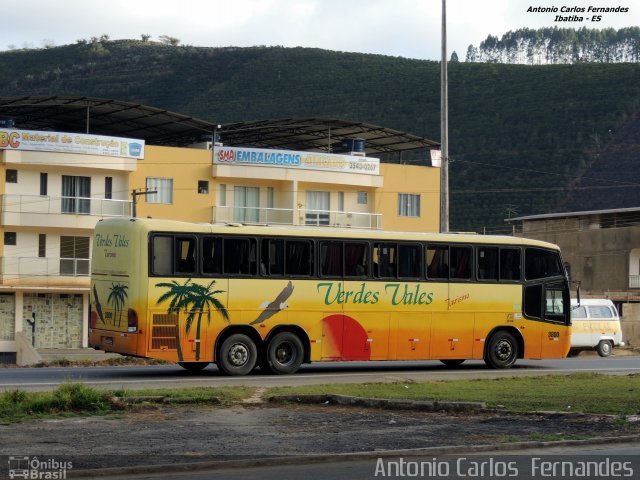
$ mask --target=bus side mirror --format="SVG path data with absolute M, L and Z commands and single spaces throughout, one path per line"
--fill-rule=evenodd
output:
M 581 282 L 579 281 L 574 281 L 576 282 L 571 282 L 576 284 L 576 296 L 577 304 L 576 309 L 578 306 L 579 308 L 581 303 L 580 294 L 580 290 Z

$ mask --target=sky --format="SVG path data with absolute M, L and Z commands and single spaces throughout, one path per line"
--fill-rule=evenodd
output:
M 66 45 L 106 34 L 112 39 L 140 39 L 143 34 L 156 41 L 162 34 L 179 39 L 181 44 L 206 47 L 249 46 L 257 45 L 318 48 L 331 50 L 379 54 L 419 59 L 439 60 L 441 56 L 441 0 L 117 0 L 0 0 L 3 19 L 0 31 L 0 50 Z M 447 57 L 455 50 L 462 61 L 470 44 L 477 46 L 490 34 L 500 37 L 508 31 L 520 28 L 560 27 L 619 28 L 640 25 L 640 0 L 447 0 Z M 627 7 L 627 12 L 603 13 L 599 22 L 592 21 L 592 13 L 560 13 L 562 7 L 590 7 Z M 582 20 L 556 22 L 556 15 L 581 16 Z M 530 7 L 556 8 L 557 12 L 544 13 L 528 12 Z

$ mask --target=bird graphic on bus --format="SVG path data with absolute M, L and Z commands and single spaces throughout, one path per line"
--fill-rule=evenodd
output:
M 263 310 L 255 320 L 250 323 L 250 325 L 254 325 L 259 324 L 267 320 L 279 312 L 287 308 L 288 306 L 287 301 L 293 293 L 294 287 L 290 280 L 287 285 L 276 297 L 273 301 L 267 301 L 261 304 L 260 306 Z

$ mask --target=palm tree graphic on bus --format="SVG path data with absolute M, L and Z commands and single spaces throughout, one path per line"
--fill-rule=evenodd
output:
M 223 319 L 228 322 L 229 318 L 226 308 L 215 296 L 225 291 L 221 290 L 214 290 L 215 279 L 205 286 L 196 283 L 188 279 L 183 285 L 176 281 L 157 283 L 156 287 L 168 289 L 157 299 L 156 305 L 169 301 L 169 305 L 167 309 L 167 314 L 179 314 L 183 309 L 187 314 L 184 327 L 185 334 L 189 333 L 195 321 L 196 329 L 196 341 L 195 360 L 200 361 L 200 339 L 202 319 L 206 312 L 207 324 L 211 322 L 211 311 L 214 309 L 219 312 Z M 178 358 L 179 362 L 184 360 L 180 338 L 179 319 L 176 328 L 176 341 Z
M 128 297 L 127 292 L 128 286 L 121 284 L 112 284 L 108 298 L 107 303 L 113 305 L 114 315 L 113 322 L 115 327 L 116 318 L 117 316 L 117 326 L 119 327 L 121 323 L 122 314 L 124 305 L 127 298 Z

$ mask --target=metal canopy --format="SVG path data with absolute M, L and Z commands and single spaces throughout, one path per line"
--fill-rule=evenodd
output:
M 150 145 L 184 146 L 202 141 L 203 136 L 212 136 L 215 132 L 222 143 L 231 146 L 238 146 L 324 152 L 333 151 L 345 139 L 364 139 L 365 153 L 389 153 L 420 149 L 432 149 L 440 147 L 438 143 L 418 136 L 371 124 L 324 118 L 291 118 L 224 124 L 213 123 L 189 116 L 139 104 L 93 97 L 75 96 L 26 96 L 22 97 L 0 97 L 0 118 L 12 118 L 19 129 L 85 133 L 143 139 Z

